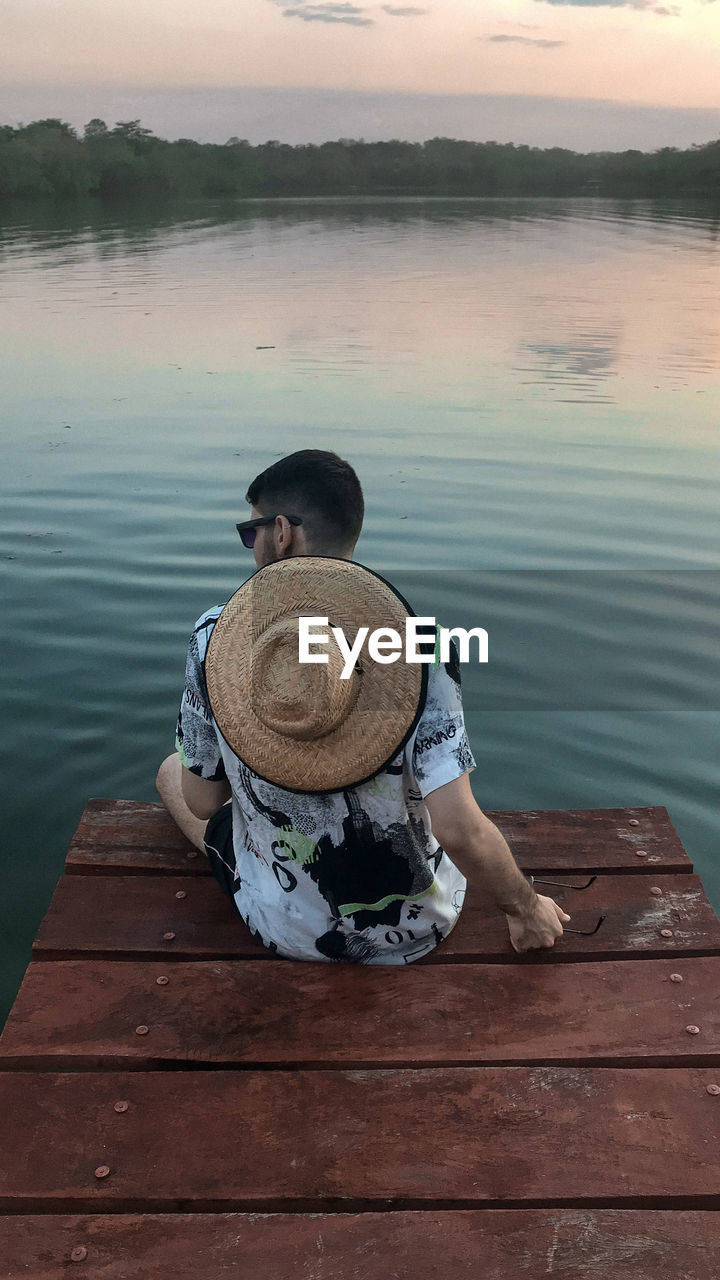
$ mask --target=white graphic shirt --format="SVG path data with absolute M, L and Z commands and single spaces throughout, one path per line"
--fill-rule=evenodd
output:
M 253 933 L 265 946 L 288 958 L 379 964 L 404 964 L 427 954 L 452 931 L 461 909 L 467 882 L 433 837 L 425 796 L 476 767 L 465 730 L 456 647 L 451 645 L 451 662 L 429 665 L 427 695 L 420 719 L 409 740 L 386 767 L 369 781 L 336 793 L 298 793 L 267 782 L 242 763 L 221 736 L 210 709 L 205 680 L 204 661 L 209 637 L 223 606 L 205 612 L 195 625 L 188 650 L 185 687 L 177 725 L 177 749 L 185 766 L 200 777 L 213 780 L 228 779 L 232 792 L 232 820 L 235 863 L 234 896 L 239 913 Z

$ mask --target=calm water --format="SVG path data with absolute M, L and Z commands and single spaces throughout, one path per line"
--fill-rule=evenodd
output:
M 356 558 L 391 576 L 416 604 L 451 625 L 485 625 L 491 642 L 489 667 L 464 670 L 466 714 L 476 759 L 474 794 L 485 809 L 666 804 L 714 902 L 720 909 L 719 829 L 720 419 L 720 209 L 694 205 L 538 200 L 199 205 L 180 214 L 22 215 L 0 227 L 3 536 L 0 551 L 5 609 L 4 834 L 0 1024 L 14 997 L 85 800 L 90 794 L 153 800 L 156 764 L 171 749 L 187 639 L 196 615 L 233 592 L 253 564 L 234 533 L 249 479 L 277 457 L 298 447 L 331 447 L 354 463 L 366 491 L 367 517 Z

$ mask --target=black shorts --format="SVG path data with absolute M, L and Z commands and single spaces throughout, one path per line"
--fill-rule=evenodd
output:
M 233 884 L 236 874 L 236 866 L 232 834 L 232 803 L 228 802 L 208 820 L 204 838 L 205 847 L 213 874 L 227 895 L 235 902 Z

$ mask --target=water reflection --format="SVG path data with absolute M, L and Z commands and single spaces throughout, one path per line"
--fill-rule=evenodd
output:
M 11 322 L 25 352 L 58 347 L 64 359 L 74 344 L 110 363 L 119 344 L 132 369 L 160 361 L 164 367 L 214 374 L 260 369 L 253 352 L 274 350 L 273 372 L 298 378 L 353 375 L 394 376 L 393 393 L 403 397 L 419 385 L 427 399 L 443 388 L 456 388 L 462 406 L 514 373 L 514 395 L 527 399 L 525 388 L 544 384 L 562 403 L 621 404 L 623 380 L 679 387 L 718 369 L 717 262 L 707 236 L 716 234 L 717 220 L 709 210 L 689 209 L 680 221 L 671 210 L 632 201 L 630 210 L 613 201 L 418 201 L 254 202 L 218 205 L 173 220 L 168 210 L 153 219 L 137 210 L 127 225 L 119 212 L 89 210 L 81 226 L 35 225 L 32 219 L 3 229 L 3 296 L 17 307 Z
M 297 198 L 287 199 L 214 200 L 181 202 L 177 199 L 102 203 L 96 200 L 29 205 L 11 201 L 0 210 L 0 255 L 28 248 L 33 256 L 88 242 L 107 252 L 138 250 L 165 242 L 168 232 L 206 237 L 219 227 L 241 226 L 260 219 L 266 225 L 286 228 L 320 220 L 328 228 L 355 231 L 426 224 L 446 229 L 468 224 L 500 224 L 507 229 L 516 224 L 582 222 L 657 231 L 685 226 L 714 244 L 720 232 L 720 203 L 705 200 L 623 200 L 598 197 L 568 199 L 511 197 L 467 198 L 415 197 Z
M 604 390 L 604 385 L 613 373 L 617 357 L 617 336 L 605 333 L 591 334 L 584 333 L 573 340 L 562 342 L 529 342 L 520 345 L 520 359 L 525 353 L 534 359 L 534 365 L 524 369 L 520 364 L 517 371 L 538 372 L 540 377 L 528 380 L 528 385 L 535 385 L 542 380 L 579 393 L 575 399 L 564 397 L 565 403 L 611 403 L 615 398 Z

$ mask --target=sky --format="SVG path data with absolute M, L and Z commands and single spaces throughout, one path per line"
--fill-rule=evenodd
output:
M 3 45 L 0 57 L 0 121 L 11 123 L 57 114 L 79 127 L 94 115 L 109 121 L 138 117 L 163 137 L 187 136 L 222 142 L 232 135 L 260 141 L 317 142 L 340 137 L 421 139 L 438 135 L 592 149 L 686 145 L 720 137 L 720 0 L 404 0 L 201 0 L 3 0 Z

